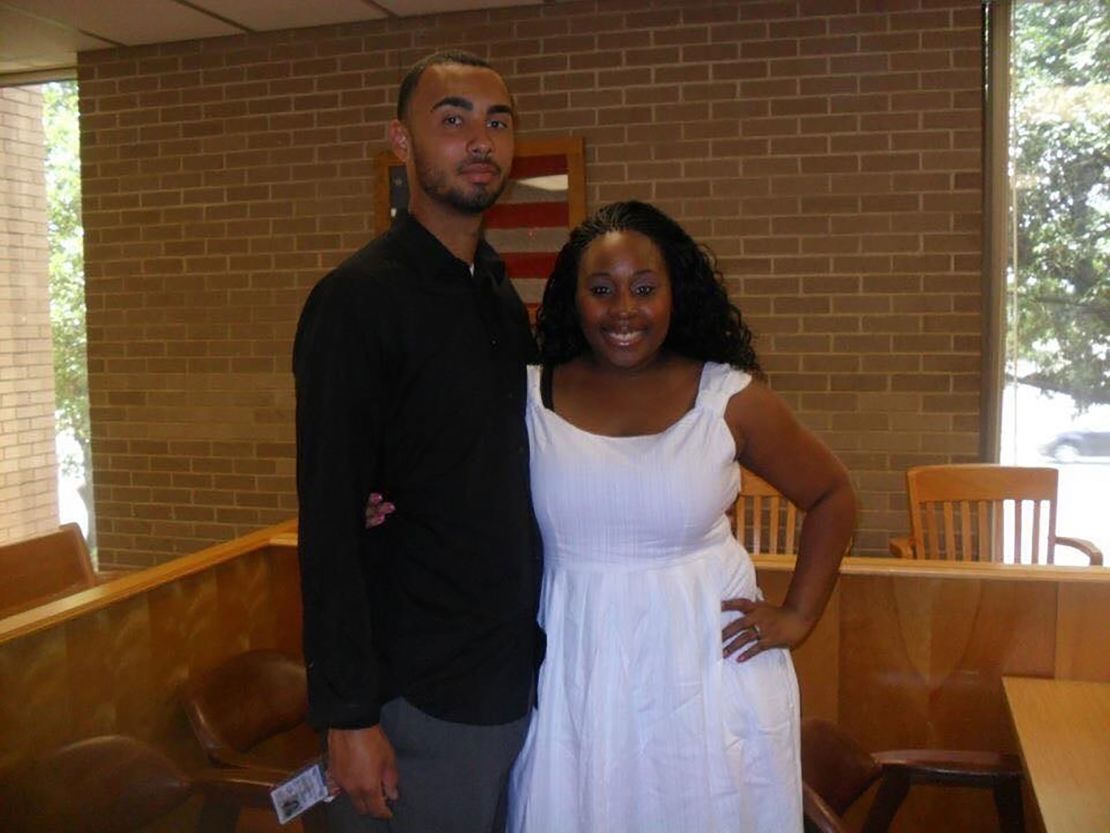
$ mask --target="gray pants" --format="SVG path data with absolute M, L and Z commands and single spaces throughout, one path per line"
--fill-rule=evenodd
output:
M 380 725 L 396 751 L 399 780 L 399 800 L 392 804 L 393 819 L 380 820 L 358 814 L 344 793 L 328 804 L 328 821 L 330 833 L 502 833 L 505 827 L 508 779 L 511 768 L 523 743 L 531 714 L 509 724 L 482 726 L 453 723 L 429 716 L 399 697 L 383 706 Z

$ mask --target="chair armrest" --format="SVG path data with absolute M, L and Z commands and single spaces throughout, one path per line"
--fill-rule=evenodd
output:
M 267 760 L 263 757 L 253 753 L 242 753 L 228 746 L 221 746 L 216 748 L 208 750 L 209 761 L 213 768 L 218 769 L 265 770 L 271 769 L 283 772 L 283 778 L 295 771 L 287 768 L 275 761 Z
M 907 537 L 901 537 L 897 538 L 891 538 L 889 544 L 889 551 L 892 556 L 902 558 L 914 558 L 914 548 L 911 539 Z
M 803 808 L 806 833 L 850 833 L 842 821 L 816 791 L 807 784 L 803 783 Z
M 873 753 L 884 772 L 888 770 L 899 770 L 908 774 L 913 781 L 920 783 L 943 783 L 984 787 L 1022 777 L 1022 767 L 1019 759 L 1013 755 L 987 751 L 967 751 L 920 749 L 896 750 Z
M 1078 550 L 1088 556 L 1092 566 L 1102 566 L 1104 562 L 1101 550 L 1092 542 L 1088 540 L 1079 538 L 1061 536 L 1057 536 L 1055 540 L 1058 545 L 1066 546 Z
M 240 768 L 208 768 L 194 773 L 189 777 L 195 789 L 208 798 L 239 806 L 269 808 L 273 807 L 270 795 L 271 790 L 288 777 L 289 773 L 282 770 L 270 768 L 253 767 L 248 769 Z
M 282 773 L 281 781 L 303 768 L 311 764 L 319 762 L 322 758 L 319 754 L 308 756 L 294 764 L 289 764 L 282 760 L 276 760 L 266 756 L 260 755 L 253 751 L 245 753 L 241 753 L 229 747 L 222 746 L 217 749 L 209 750 L 209 761 L 212 768 L 216 770 L 235 769 L 265 771 L 271 770 Z
M 290 773 L 284 770 L 266 767 L 248 768 L 209 768 L 193 774 L 190 779 L 193 792 L 203 797 L 204 803 L 197 829 L 201 833 L 236 833 L 241 808 L 275 811 L 271 793 L 272 789 L 287 779 Z M 324 805 L 318 804 L 308 808 L 300 818 L 305 833 L 326 833 L 330 830 Z

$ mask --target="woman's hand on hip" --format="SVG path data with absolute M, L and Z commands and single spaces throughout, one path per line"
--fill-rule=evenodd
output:
M 802 642 L 812 629 L 813 624 L 792 609 L 771 604 L 764 601 L 754 601 L 745 598 L 725 599 L 721 605 L 722 611 L 735 611 L 742 614 L 722 629 L 723 655 L 726 659 L 740 652 L 736 658 L 737 662 L 743 662 L 766 650 L 774 648 L 793 648 Z

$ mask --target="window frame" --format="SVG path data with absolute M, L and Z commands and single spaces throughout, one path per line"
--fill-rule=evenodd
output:
M 1010 62 L 1013 10 L 1013 0 L 985 0 L 983 8 L 985 81 L 983 154 L 984 158 L 984 257 L 983 280 L 982 375 L 980 395 L 980 458 L 987 463 L 1000 461 L 1002 405 L 1005 378 L 1006 304 L 1006 277 L 1012 202 L 1008 171 L 1009 157 Z

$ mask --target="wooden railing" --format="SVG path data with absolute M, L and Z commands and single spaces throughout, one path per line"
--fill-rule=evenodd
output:
M 109 733 L 130 734 L 154 743 L 184 764 L 203 760 L 176 698 L 180 686 L 192 672 L 204 670 L 231 655 L 253 647 L 274 647 L 296 654 L 300 651 L 300 602 L 294 531 L 296 522 L 290 521 L 0 620 L 0 771 L 39 751 L 88 736 Z
M 1110 570 L 847 558 L 829 607 L 808 642 L 795 652 L 804 713 L 834 719 L 870 749 L 915 746 L 1016 750 L 1001 689 L 1002 674 L 1110 681 Z M 289 522 L 0 621 L 0 770 L 42 750 L 89 735 L 121 731 L 154 742 L 185 765 L 202 759 L 176 698 L 187 677 L 247 648 L 272 647 L 299 654 L 300 606 L 294 523 Z M 913 791 L 894 831 L 993 829 L 993 811 L 988 797 L 923 790 Z M 789 581 L 794 560 L 784 555 L 755 558 L 761 586 L 769 599 L 781 599 Z
M 76 523 L 69 523 L 47 532 L 20 540 L 0 545 L 0 619 L 96 585 L 98 581 L 81 529 Z
M 1000 677 L 1010 675 L 1110 681 L 1110 616 L 1110 569 L 916 561 L 882 558 L 847 558 L 827 611 L 807 642 L 794 653 L 802 694 L 803 713 L 836 721 L 870 750 L 921 747 L 1018 751 L 1005 703 Z M 923 788 L 912 790 L 893 831 L 974 831 L 998 829 L 987 792 Z M 760 586 L 770 601 L 784 598 L 794 560 L 785 556 L 755 557 Z M 1028 831 L 1037 830 L 1036 809 L 1030 806 Z

